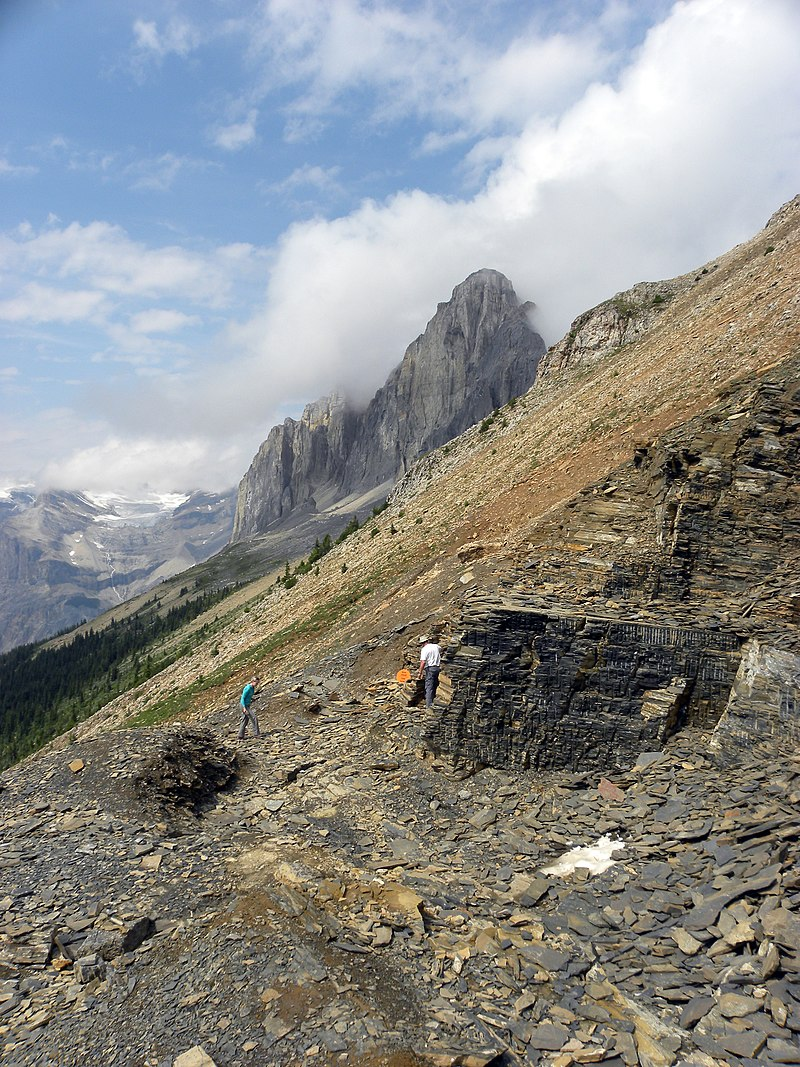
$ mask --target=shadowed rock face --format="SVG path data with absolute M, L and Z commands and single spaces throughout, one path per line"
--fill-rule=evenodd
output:
M 795 477 L 800 458 L 800 361 L 797 357 L 759 379 L 754 377 L 729 390 L 716 407 L 636 452 L 633 459 L 600 484 L 583 489 L 567 510 L 552 541 L 559 545 L 519 571 L 502 598 L 476 597 L 464 612 L 445 661 L 453 684 L 451 700 L 429 727 L 428 739 L 434 749 L 489 765 L 573 770 L 624 766 L 645 748 L 657 748 L 682 725 L 716 730 L 714 748 L 722 756 L 733 757 L 740 746 L 773 737 L 796 743 L 800 736 L 796 710 L 800 702 L 800 637 L 797 629 L 800 528 Z
M 476 272 L 454 290 L 450 301 L 440 305 L 423 334 L 408 347 L 403 359 L 363 412 L 354 411 L 342 396 L 329 397 L 307 406 L 300 420 L 287 419 L 282 426 L 273 427 L 241 483 L 233 536 L 234 541 L 258 534 L 295 512 L 320 510 L 348 496 L 394 482 L 422 454 L 441 445 L 527 389 L 533 381 L 546 345 L 529 324 L 526 305 L 520 304 L 509 281 L 501 273 L 486 269 Z

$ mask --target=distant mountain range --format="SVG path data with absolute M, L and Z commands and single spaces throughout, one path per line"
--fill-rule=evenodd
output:
M 198 492 L 186 497 L 155 501 L 102 500 L 74 492 L 49 492 L 36 496 L 26 489 L 7 491 L 0 500 L 0 652 L 44 638 L 93 617 L 218 552 L 230 539 L 235 500 L 234 490 L 223 494 Z

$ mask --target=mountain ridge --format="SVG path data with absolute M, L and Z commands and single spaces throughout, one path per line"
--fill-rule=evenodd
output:
M 299 513 L 321 511 L 352 495 L 382 496 L 421 454 L 443 444 L 530 386 L 546 346 L 528 323 L 529 304 L 521 305 L 510 282 L 499 272 L 484 268 L 475 272 L 453 290 L 450 300 L 439 304 L 424 332 L 408 346 L 402 360 L 363 411 L 352 408 L 344 396 L 335 395 L 308 405 L 299 420 L 288 419 L 272 430 L 240 483 L 232 541 L 264 533 L 281 521 L 296 519 Z
M 0 652 L 51 636 L 107 609 L 214 554 L 228 542 L 234 507 L 234 491 L 222 495 L 198 491 L 170 510 L 149 513 L 146 522 L 135 521 L 81 492 L 51 491 L 23 500 L 21 506 L 7 510 L 0 520 Z

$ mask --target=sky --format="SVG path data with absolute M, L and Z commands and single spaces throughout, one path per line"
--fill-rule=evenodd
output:
M 535 302 L 533 324 L 551 345 L 579 313 L 641 280 L 656 280 L 692 270 L 758 231 L 776 209 L 800 190 L 800 4 L 795 0 L 47 0 L 3 0 L 0 12 L 0 488 L 21 484 L 131 495 L 236 486 L 271 427 L 336 389 L 362 403 L 370 398 L 457 283 L 484 266 L 508 275 L 521 299 Z

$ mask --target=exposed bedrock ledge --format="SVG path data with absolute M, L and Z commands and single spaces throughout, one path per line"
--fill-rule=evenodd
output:
M 629 766 L 643 750 L 659 749 L 664 740 L 683 724 L 712 729 L 726 706 L 741 659 L 740 638 L 720 629 L 686 628 L 497 604 L 496 608 L 462 619 L 463 631 L 448 646 L 446 667 L 453 686 L 449 704 L 428 721 L 427 742 L 436 749 L 456 757 L 499 767 L 586 770 Z
M 790 652 L 768 647 L 757 640 L 751 640 L 744 646 L 741 662 L 727 704 L 711 739 L 710 749 L 723 760 L 734 761 L 746 750 L 761 742 L 769 742 L 774 745 L 796 748 L 800 739 L 800 657 Z

